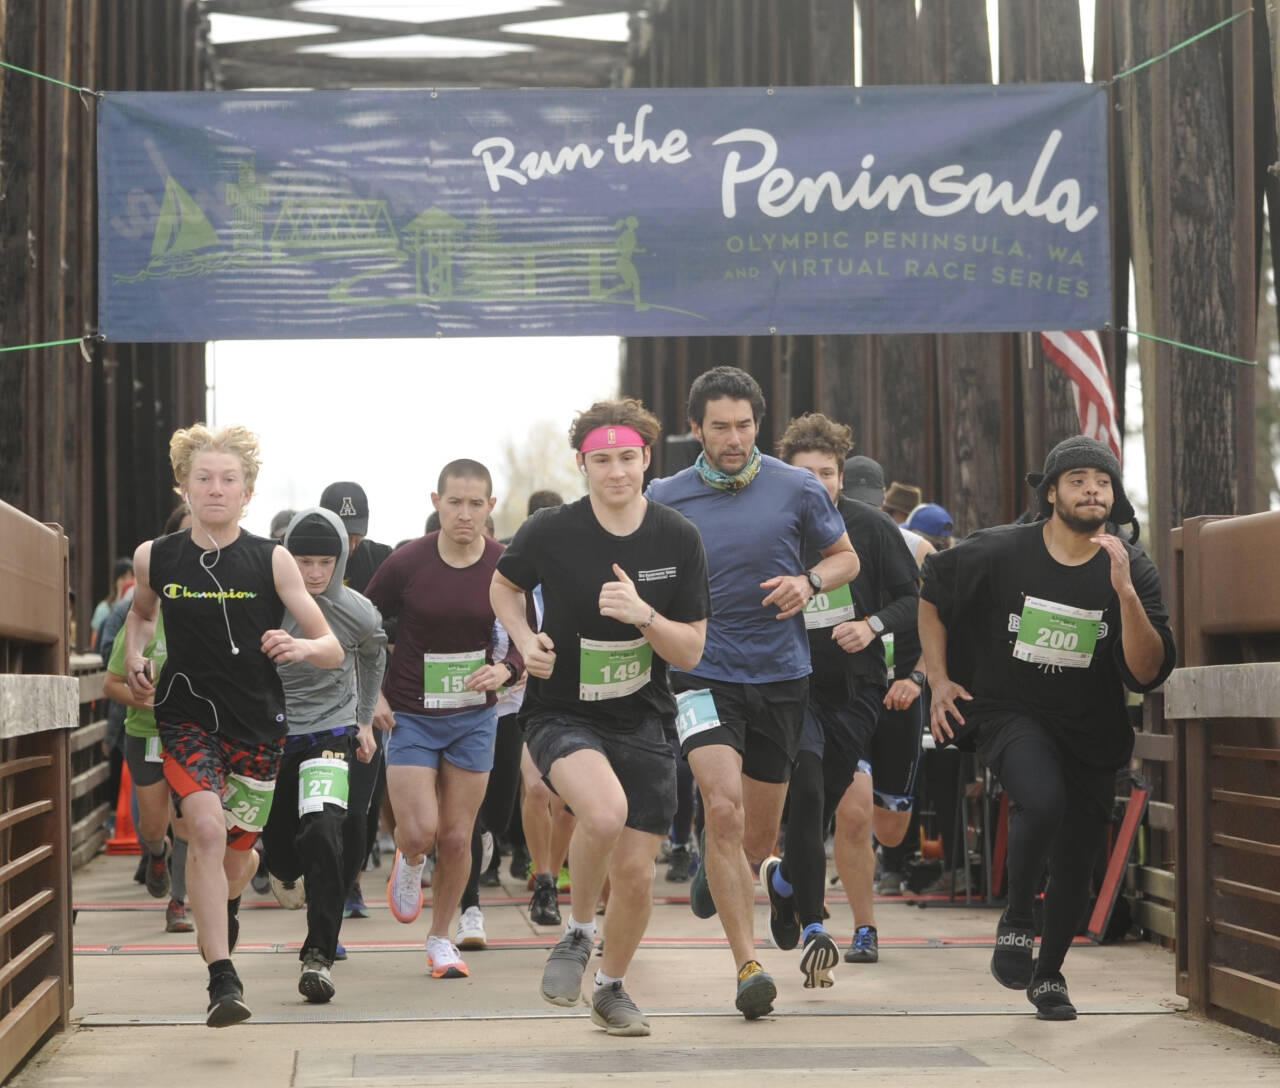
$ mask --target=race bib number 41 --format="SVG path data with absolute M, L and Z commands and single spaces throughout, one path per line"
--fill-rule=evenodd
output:
M 849 584 L 845 584 L 829 591 L 825 590 L 815 593 L 806 604 L 804 611 L 804 621 L 807 629 L 817 629 L 833 627 L 840 623 L 854 619 L 856 615 Z
M 1032 663 L 1072 668 L 1087 668 L 1091 662 L 1099 634 L 1103 610 L 1088 610 L 1028 596 L 1025 600 L 1013 653 L 1014 658 Z
M 424 654 L 424 687 L 423 704 L 425 709 L 455 709 L 485 704 L 486 692 L 468 690 L 465 686 L 466 678 L 485 664 L 485 657 L 482 651 L 451 654 Z
M 691 737 L 703 732 L 720 727 L 720 722 L 712 693 L 709 689 L 696 689 L 678 693 L 677 699 L 676 729 L 681 746 Z
M 579 699 L 583 701 L 599 701 L 623 697 L 641 690 L 650 680 L 653 655 L 652 646 L 643 638 L 627 641 L 600 641 L 582 638 L 580 642 L 580 670 Z

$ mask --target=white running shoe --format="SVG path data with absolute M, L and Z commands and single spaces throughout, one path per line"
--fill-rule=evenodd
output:
M 465 963 L 461 958 L 456 947 L 444 937 L 429 936 L 426 943 L 427 965 L 433 978 L 438 979 L 469 978 L 469 972 Z
M 279 878 L 271 873 L 269 879 L 271 890 L 282 907 L 288 910 L 295 910 L 302 909 L 306 904 L 306 895 L 303 876 L 299 876 L 296 880 L 286 881 Z
M 417 918 L 422 908 L 423 898 L 421 878 L 425 860 L 414 867 L 408 864 L 397 849 L 392 870 L 387 887 L 387 901 L 393 915 L 401 923 L 410 923 Z
M 459 919 L 456 935 L 456 945 L 463 950 L 482 949 L 486 948 L 486 937 L 483 912 L 479 906 L 472 906 L 463 911 Z

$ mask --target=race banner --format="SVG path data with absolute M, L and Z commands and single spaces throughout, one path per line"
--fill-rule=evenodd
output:
M 112 341 L 612 334 L 627 336 L 1000 331 L 1100 328 L 1111 319 L 1106 92 L 1082 83 L 1013 85 L 609 90 L 109 93 L 99 113 L 99 332 Z

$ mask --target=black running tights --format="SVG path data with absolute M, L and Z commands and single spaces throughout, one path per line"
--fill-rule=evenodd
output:
M 793 769 L 788 792 L 788 816 L 784 854 L 780 868 L 783 878 L 792 885 L 797 913 L 802 927 L 822 922 L 826 873 L 823 764 L 821 758 L 811 751 L 801 750 Z
M 1047 861 L 1048 881 L 1045 890 L 1043 928 L 1036 972 L 1041 975 L 1058 972 L 1089 904 L 1094 859 L 1103 840 L 1104 814 L 1099 805 L 1100 795 L 1113 788 L 1114 773 L 1085 767 L 1071 760 L 1047 735 L 1021 734 L 1007 743 L 992 766 L 1011 799 L 1008 842 L 1009 900 L 1005 919 L 1013 924 L 1031 926 L 1033 917 L 1032 908 Z

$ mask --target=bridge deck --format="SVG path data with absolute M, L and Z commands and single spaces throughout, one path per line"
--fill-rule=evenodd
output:
M 660 884 L 648 935 L 628 977 L 628 989 L 654 1025 L 649 1039 L 611 1039 L 591 1025 L 585 1010 L 556 1010 L 536 995 L 541 966 L 555 933 L 528 923 L 522 880 L 483 890 L 489 949 L 467 954 L 470 979 L 435 982 L 424 971 L 425 916 L 409 927 L 396 922 L 378 896 L 386 869 L 365 874 L 372 917 L 343 923 L 349 959 L 334 966 L 337 997 L 327 1006 L 308 1006 L 296 992 L 297 950 L 305 920 L 250 892 L 246 897 L 237 962 L 254 1016 L 248 1024 L 216 1032 L 203 1027 L 204 973 L 191 935 L 163 933 L 163 907 L 129 879 L 136 859 L 101 856 L 76 875 L 75 1030 L 55 1039 L 11 1082 L 18 1088 L 135 1083 L 296 1085 L 300 1088 L 467 1084 L 587 1084 L 610 1078 L 645 1084 L 752 1085 L 784 1077 L 833 1078 L 866 1071 L 893 1078 L 896 1085 L 939 1084 L 939 1077 L 979 1083 L 1037 1084 L 1086 1077 L 1089 1084 L 1229 1085 L 1267 1081 L 1280 1073 L 1280 1048 L 1187 1016 L 1173 989 L 1173 956 L 1145 942 L 1073 949 L 1065 971 L 1081 1018 L 1070 1024 L 1038 1023 L 1023 995 L 998 987 L 987 970 L 997 913 L 987 908 L 915 906 L 890 898 L 877 904 L 882 959 L 875 965 L 839 965 L 832 990 L 803 990 L 797 956 L 760 944 L 760 959 L 780 983 L 775 1016 L 748 1024 L 732 1009 L 733 966 L 717 922 L 694 919 L 687 906 L 687 886 Z M 852 924 L 838 887 L 829 896 L 832 932 L 846 944 Z M 757 934 L 766 933 L 767 905 L 757 903 Z

